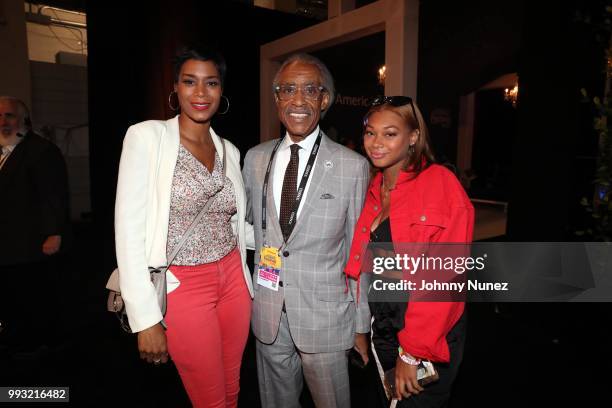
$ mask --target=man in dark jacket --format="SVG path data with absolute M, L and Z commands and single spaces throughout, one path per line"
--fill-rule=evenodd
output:
M 28 107 L 16 97 L 0 96 L 0 231 L 0 278 L 2 282 L 0 289 L 0 320 L 4 333 L 0 333 L 0 341 L 7 338 L 7 332 L 11 332 L 11 338 L 16 339 L 22 344 L 34 341 L 38 343 L 46 336 L 41 331 L 42 326 L 52 324 L 46 314 L 53 306 L 47 303 L 56 277 L 52 267 L 54 257 L 62 248 L 62 240 L 65 235 L 68 219 L 68 184 L 65 162 L 59 149 L 52 143 L 32 132 Z

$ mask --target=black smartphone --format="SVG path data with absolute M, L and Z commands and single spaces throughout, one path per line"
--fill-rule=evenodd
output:
M 417 379 L 420 385 L 423 386 L 436 381 L 439 379 L 439 375 L 434 366 L 429 360 L 422 360 L 417 369 Z M 393 368 L 385 372 L 384 377 L 384 384 L 385 390 L 389 399 L 394 398 L 396 394 L 395 389 L 395 366 Z
M 355 348 L 351 348 L 348 353 L 348 357 L 350 364 L 360 369 L 364 369 L 366 366 L 366 364 L 363 359 L 361 355 Z

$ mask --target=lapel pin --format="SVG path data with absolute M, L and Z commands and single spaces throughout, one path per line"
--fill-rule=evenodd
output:
M 331 169 L 333 166 L 333 162 L 328 160 L 326 161 L 325 161 L 324 165 L 326 169 Z

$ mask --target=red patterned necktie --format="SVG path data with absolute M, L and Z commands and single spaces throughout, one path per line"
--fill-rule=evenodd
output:
M 291 233 L 291 229 L 289 229 L 289 218 L 294 206 L 297 194 L 297 181 L 299 161 L 298 151 L 301 147 L 297 144 L 290 145 L 291 153 L 290 159 L 285 172 L 281 196 L 280 212 L 279 221 L 284 240 L 286 241 Z

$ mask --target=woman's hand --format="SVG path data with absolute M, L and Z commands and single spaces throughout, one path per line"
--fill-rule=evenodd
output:
M 417 366 L 408 364 L 405 362 L 398 356 L 396 363 L 395 375 L 396 397 L 400 401 L 402 397 L 407 398 L 414 394 L 418 394 L 425 389 L 418 383 L 417 376 Z
M 140 354 L 140 358 L 147 361 L 147 362 L 157 364 L 168 362 L 167 342 L 165 333 L 163 327 L 159 323 L 138 333 L 138 347 Z

